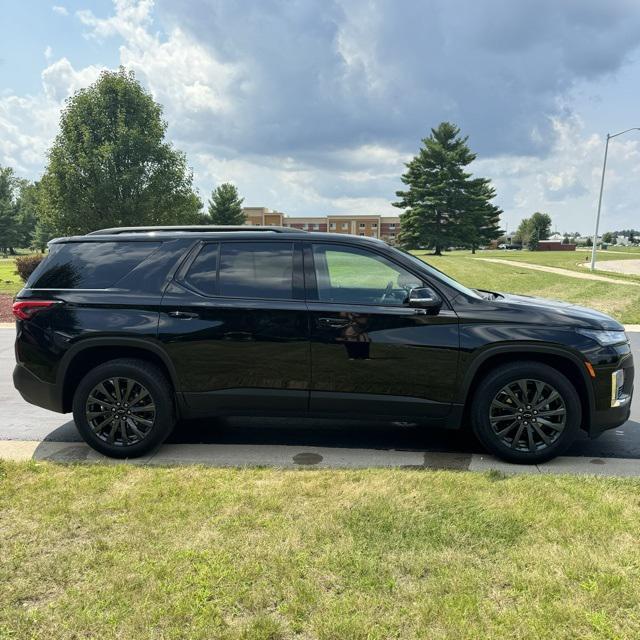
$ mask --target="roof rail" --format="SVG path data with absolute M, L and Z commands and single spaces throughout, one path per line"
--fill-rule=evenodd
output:
M 157 232 L 161 233 L 182 232 L 194 232 L 198 233 L 211 232 L 235 232 L 242 231 L 247 232 L 262 231 L 278 233 L 295 232 L 306 233 L 302 230 L 288 227 L 276 226 L 223 225 L 190 225 L 186 226 L 155 226 L 123 227 L 107 228 L 94 231 L 85 235 L 114 235 L 136 233 L 148 233 Z

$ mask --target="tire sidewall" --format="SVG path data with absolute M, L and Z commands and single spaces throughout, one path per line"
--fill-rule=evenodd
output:
M 477 389 L 474 397 L 471 414 L 473 431 L 483 445 L 492 453 L 505 461 L 524 464 L 534 464 L 547 461 L 563 453 L 571 444 L 579 433 L 582 419 L 582 410 L 579 396 L 574 386 L 562 373 L 551 367 L 541 363 L 532 362 L 502 366 L 490 373 Z M 514 450 L 501 442 L 491 427 L 489 417 L 490 405 L 496 394 L 506 385 L 515 380 L 524 378 L 540 380 L 553 386 L 561 395 L 567 410 L 567 417 L 565 427 L 559 438 L 549 447 L 532 453 Z
M 116 361 L 100 365 L 88 372 L 77 387 L 73 400 L 73 412 L 75 424 L 84 440 L 93 448 L 106 456 L 118 458 L 132 458 L 141 456 L 157 448 L 171 432 L 174 424 L 174 409 L 171 389 L 161 372 L 153 365 L 140 361 Z M 156 419 L 151 433 L 140 442 L 126 447 L 111 445 L 100 439 L 92 430 L 86 418 L 85 411 L 86 402 L 89 394 L 98 383 L 111 377 L 128 377 L 141 383 L 149 392 L 156 407 Z

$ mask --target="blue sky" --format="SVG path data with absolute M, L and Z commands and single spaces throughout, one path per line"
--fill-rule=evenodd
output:
M 250 206 L 264 205 L 295 215 L 319 215 L 338 212 L 397 214 L 391 206 L 405 162 L 413 155 L 430 128 L 446 118 L 459 124 L 478 157 L 471 170 L 494 180 L 509 229 L 537 209 L 550 213 L 558 230 L 590 232 L 596 203 L 605 133 L 640 125 L 640 4 L 634 0 L 538 0 L 535 4 L 508 0 L 316 0 L 55 0 L 3 0 L 0 48 L 0 164 L 13 166 L 19 175 L 36 179 L 43 169 L 65 97 L 94 81 L 101 69 L 126 65 L 163 105 L 170 141 L 186 153 L 203 200 L 219 182 L 234 181 Z M 605 228 L 640 227 L 638 203 L 640 168 L 640 132 L 612 141 L 603 212 Z

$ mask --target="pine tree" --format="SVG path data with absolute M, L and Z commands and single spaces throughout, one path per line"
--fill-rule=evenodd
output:
M 416 156 L 406 165 L 407 170 L 400 179 L 409 189 L 395 192 L 400 200 L 391 204 L 405 210 L 401 217 L 401 231 L 399 240 L 403 246 L 411 248 L 420 247 L 433 248 L 436 255 L 441 255 L 442 249 L 452 245 L 466 245 L 473 249 L 500 235 L 499 222 L 501 210 L 489 201 L 495 197 L 495 191 L 487 179 L 473 177 L 464 169 L 477 157 L 468 147 L 466 137 L 460 137 L 460 129 L 452 123 L 443 122 L 436 129 L 432 129 L 429 137 L 422 140 L 423 145 Z
M 227 225 L 241 225 L 245 223 L 246 219 L 242 206 L 244 199 L 240 198 L 236 186 L 230 183 L 224 183 L 213 190 L 208 206 L 208 211 L 212 224 Z

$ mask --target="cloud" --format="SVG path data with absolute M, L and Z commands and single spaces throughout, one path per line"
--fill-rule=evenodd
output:
M 75 12 L 84 36 L 106 49 L 118 47 L 120 63 L 131 69 L 162 105 L 172 141 L 187 153 L 204 196 L 220 181 L 234 180 L 250 204 L 262 204 L 294 213 L 309 214 L 336 211 L 398 213 L 390 206 L 405 166 L 431 128 L 446 118 L 457 123 L 480 158 L 472 167 L 476 173 L 494 178 L 507 221 L 545 208 L 569 227 L 585 228 L 598 187 L 603 142 L 581 118 L 576 88 L 590 87 L 592 92 L 633 63 L 640 44 L 640 6 L 634 0 L 573 0 L 518 3 L 507 0 L 418 0 L 399 3 L 395 0 L 297 0 L 114 0 L 112 10 L 100 16 L 95 8 Z M 0 97 L 0 162 L 9 157 L 36 172 L 35 156 L 27 149 L 29 136 L 35 150 L 45 148 L 56 130 L 32 125 L 20 109 L 34 109 L 37 121 L 50 121 L 65 96 L 95 80 L 101 68 L 97 59 L 83 68 L 74 68 L 68 58 L 50 59 L 42 74 L 42 95 Z M 613 211 L 629 220 L 636 214 L 631 178 L 637 183 L 640 167 L 636 142 L 620 140 L 606 181 Z
M 57 5 L 53 5 L 52 7 L 52 11 L 57 14 L 63 16 L 67 16 L 69 13 L 66 7 L 64 6 Z

